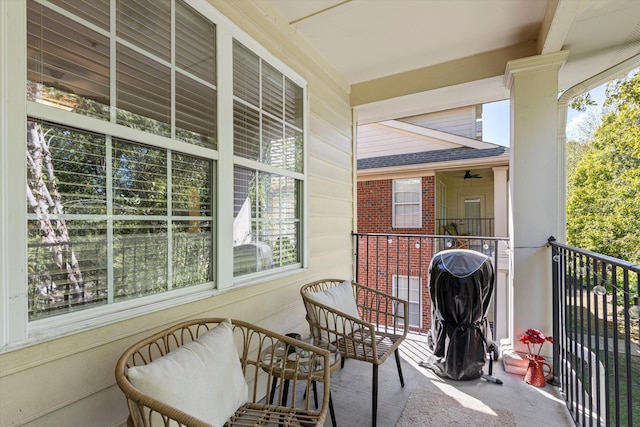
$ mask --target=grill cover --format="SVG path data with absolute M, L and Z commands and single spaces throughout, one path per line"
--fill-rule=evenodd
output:
M 439 252 L 431 261 L 429 283 L 432 302 L 432 332 L 434 355 L 438 358 L 435 367 L 443 374 L 455 380 L 468 380 L 482 377 L 487 350 L 485 336 L 487 325 L 486 317 L 493 292 L 494 276 L 493 266 L 488 256 L 473 250 L 456 249 Z

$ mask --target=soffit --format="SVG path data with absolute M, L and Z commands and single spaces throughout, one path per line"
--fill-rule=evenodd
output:
M 510 95 L 501 83 L 506 61 L 532 55 L 570 50 L 569 59 L 560 72 L 560 87 L 568 88 L 640 52 L 640 1 L 634 0 L 480 0 L 375 0 L 261 0 L 272 5 L 297 32 L 357 91 L 361 89 L 376 90 L 375 82 L 383 82 L 377 90 L 412 84 L 407 94 L 399 90 L 374 101 L 354 104 L 358 111 L 359 124 L 404 117 L 409 115 L 505 99 Z M 408 81 L 414 76 L 428 76 L 430 81 L 422 87 L 414 81 Z M 448 63 L 465 74 L 457 80 L 452 78 Z M 533 49 L 520 49 L 521 54 L 513 47 L 533 45 Z

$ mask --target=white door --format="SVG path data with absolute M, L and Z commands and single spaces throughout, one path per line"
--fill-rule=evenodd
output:
M 484 195 L 469 195 L 467 196 L 462 196 L 460 200 L 460 210 L 463 214 L 464 222 L 464 229 L 463 233 L 472 236 L 481 236 L 489 230 L 483 230 L 484 204 Z

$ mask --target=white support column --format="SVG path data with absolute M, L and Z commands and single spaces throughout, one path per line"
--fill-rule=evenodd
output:
M 497 259 L 496 278 L 496 288 L 494 291 L 494 307 L 495 313 L 494 336 L 494 340 L 498 341 L 511 338 L 510 334 L 512 330 L 512 319 L 509 314 L 510 300 L 509 272 L 510 268 L 506 243 L 499 242 L 497 249 L 498 253 Z M 493 167 L 494 191 L 494 237 L 508 237 L 508 214 L 509 210 L 508 197 L 508 174 L 509 166 Z
M 557 142 L 558 128 L 557 100 L 558 96 L 558 73 L 568 56 L 568 52 L 564 51 L 508 62 L 505 76 L 505 85 L 510 90 L 511 112 L 510 178 L 509 183 L 511 207 L 510 238 L 513 264 L 510 276 L 513 288 L 513 330 L 511 335 L 516 350 L 524 350 L 517 339 L 527 328 L 537 328 L 547 335 L 552 333 L 552 320 L 551 264 L 549 250 L 546 245 L 548 238 L 561 230 L 560 213 L 566 206 L 560 206 L 559 194 L 564 184 L 563 167 L 559 161 Z
M 509 167 L 507 166 L 492 167 L 493 172 L 494 186 L 494 236 L 499 237 L 507 237 L 509 224 L 508 217 L 508 194 L 509 188 L 508 175 Z

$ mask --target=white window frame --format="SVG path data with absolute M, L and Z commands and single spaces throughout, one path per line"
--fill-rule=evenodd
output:
M 396 179 L 392 180 L 392 228 L 422 228 L 422 177 L 417 178 L 412 178 Z M 418 217 L 417 221 L 410 225 L 399 225 L 397 222 L 397 216 L 396 211 L 399 206 L 413 206 L 417 204 L 418 212 Z M 407 183 L 418 186 L 417 191 L 412 191 L 418 195 L 417 202 L 401 202 L 396 200 L 396 184 Z
M 208 3 L 195 0 L 185 0 L 192 8 L 216 24 L 218 109 L 218 151 L 194 146 L 184 148 L 183 152 L 212 159 L 217 162 L 215 182 L 217 186 L 214 216 L 217 240 L 213 251 L 216 256 L 215 281 L 218 285 L 216 289 L 210 283 L 164 293 L 56 316 L 39 321 L 29 322 L 27 302 L 27 210 L 24 190 L 26 186 L 26 124 L 28 116 L 74 127 L 78 125 L 91 130 L 169 149 L 183 143 L 172 139 L 155 136 L 114 124 L 26 101 L 26 0 L 0 1 L 0 91 L 3 95 L 0 105 L 0 353 L 42 341 L 64 336 L 209 297 L 235 286 L 259 283 L 306 269 L 309 251 L 308 230 L 308 103 L 307 82 L 290 68 L 245 33 Z M 263 271 L 240 283 L 233 281 L 232 231 L 228 226 L 233 220 L 232 210 L 222 208 L 233 204 L 233 167 L 238 159 L 234 159 L 233 146 L 227 142 L 233 139 L 232 39 L 238 40 L 303 89 L 303 172 L 294 175 L 302 180 L 301 213 L 301 264 L 287 268 Z
M 393 296 L 400 298 L 404 298 L 400 294 L 399 283 L 401 288 L 404 288 L 407 296 L 407 301 L 409 305 L 409 313 L 405 313 L 405 315 L 409 321 L 409 327 L 422 328 L 422 281 L 420 276 L 394 275 L 392 277 L 392 288 Z M 413 325 L 410 314 L 412 305 L 418 305 L 418 323 Z M 411 295 L 409 291 L 413 286 L 417 286 L 418 292 L 418 301 L 411 301 Z

